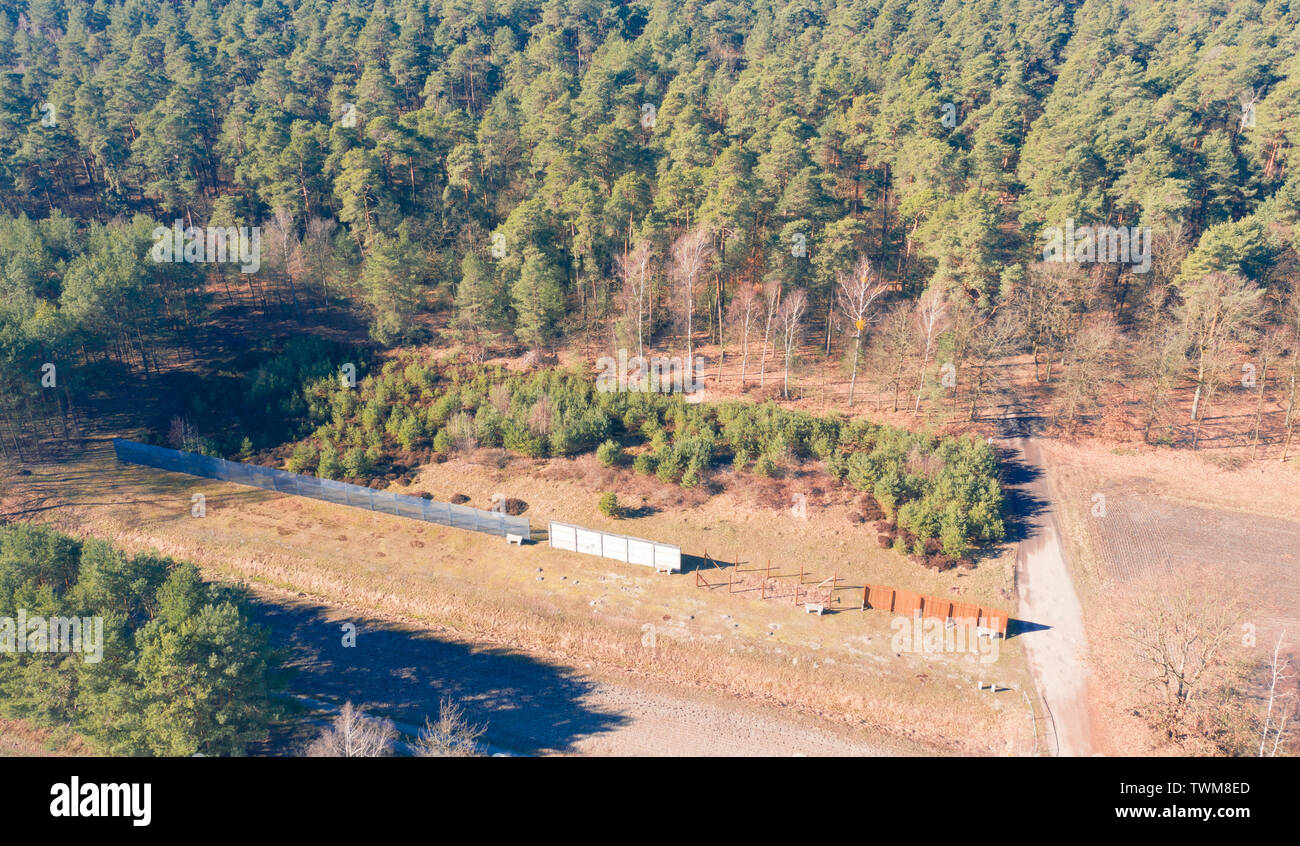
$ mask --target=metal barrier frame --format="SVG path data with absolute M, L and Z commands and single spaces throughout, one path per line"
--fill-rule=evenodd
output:
M 527 518 L 383 491 L 341 482 L 120 439 L 113 439 L 113 448 L 119 461 L 309 498 L 502 537 L 511 534 L 529 538 L 532 529 Z

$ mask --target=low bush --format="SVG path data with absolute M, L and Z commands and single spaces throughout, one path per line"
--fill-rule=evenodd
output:
M 596 453 L 597 460 L 604 466 L 609 467 L 617 466 L 622 463 L 623 455 L 623 451 L 621 445 L 617 442 L 613 440 L 606 440 L 597 448 Z

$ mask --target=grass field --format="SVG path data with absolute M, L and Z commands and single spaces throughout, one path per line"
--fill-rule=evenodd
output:
M 425 467 L 409 489 L 430 491 L 440 501 L 460 492 L 484 508 L 494 493 L 525 500 L 535 531 L 552 518 L 681 544 L 684 554 L 740 561 L 743 568 L 771 565 L 791 577 L 803 563 L 808 585 L 837 573 L 844 587 L 837 612 L 819 617 L 791 604 L 696 587 L 693 574 L 663 575 L 642 568 L 535 545 L 512 547 L 499 538 L 118 463 L 102 441 L 72 460 L 34 468 L 9 497 L 10 516 L 53 523 L 68 531 L 110 538 L 130 548 L 156 547 L 168 555 L 193 560 L 210 573 L 327 606 L 345 607 L 407 629 L 519 652 L 594 678 L 645 685 L 661 684 L 827 722 L 897 750 L 1023 755 L 1034 750 L 1035 721 L 1022 653 L 1015 638 L 1003 643 L 997 663 L 981 665 L 976 655 L 895 653 L 889 614 L 857 611 L 864 580 L 1011 609 L 1012 556 L 1005 549 L 969 571 L 931 572 L 876 546 L 872 529 L 848 522 L 848 502 L 809 489 L 806 520 L 760 501 L 773 495 L 728 491 L 708 497 L 598 467 L 590 458 L 531 462 L 488 453 Z M 599 490 L 614 490 L 644 517 L 619 521 L 600 517 L 594 507 Z M 191 517 L 192 495 L 206 497 L 206 517 Z M 995 682 L 1012 689 L 994 694 L 977 690 L 976 682 Z

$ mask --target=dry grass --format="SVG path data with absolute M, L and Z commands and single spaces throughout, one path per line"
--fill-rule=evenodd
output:
M 93 755 L 91 749 L 80 737 L 46 728 L 36 727 L 25 721 L 0 718 L 0 757 L 36 757 L 57 756 L 64 757 Z
M 505 645 L 587 672 L 663 682 L 781 707 L 895 738 L 900 750 L 1016 755 L 1032 747 L 1032 718 L 1019 691 L 981 695 L 976 680 L 1030 688 L 1018 642 L 1006 642 L 993 672 L 973 655 L 894 655 L 889 615 L 855 610 L 864 580 L 1010 609 L 1011 555 L 989 558 L 969 573 L 932 573 L 876 546 L 874 529 L 849 523 L 850 503 L 809 504 L 807 521 L 728 492 L 709 498 L 615 470 L 610 480 L 592 459 L 531 463 L 489 454 L 424 467 L 409 487 L 441 498 L 458 490 L 482 507 L 498 492 L 530 503 L 527 515 L 538 529 L 550 518 L 680 543 L 684 551 L 731 561 L 740 552 L 745 568 L 771 563 L 789 573 L 804 563 L 812 583 L 836 573 L 844 580 L 839 612 L 818 618 L 795 606 L 694 586 L 693 575 L 659 576 L 642 568 L 547 548 L 509 546 L 500 539 L 343 507 L 119 464 L 103 445 L 75 461 L 36 469 L 19 491 L 19 518 L 50 522 L 74 533 L 104 536 L 132 549 L 150 547 L 197 563 L 211 574 L 293 592 L 322 602 L 350 605 L 390 620 L 479 642 Z M 599 489 L 612 489 L 646 516 L 628 521 L 599 517 L 594 506 Z M 206 495 L 207 517 L 190 517 L 191 494 Z M 655 649 L 641 645 L 647 624 L 655 626 Z

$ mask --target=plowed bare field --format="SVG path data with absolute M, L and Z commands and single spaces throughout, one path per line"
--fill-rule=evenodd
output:
M 1159 497 L 1112 490 L 1107 493 L 1106 515 L 1091 520 L 1108 577 L 1122 582 L 1152 571 L 1171 576 L 1194 569 L 1226 570 L 1245 587 L 1261 640 L 1271 644 L 1283 628 L 1300 636 L 1300 522 L 1232 512 L 1168 501 Z

